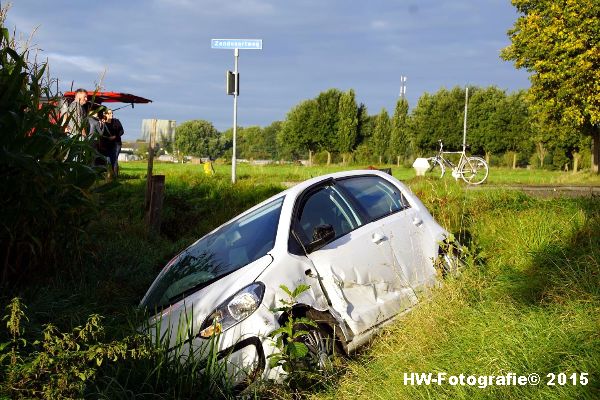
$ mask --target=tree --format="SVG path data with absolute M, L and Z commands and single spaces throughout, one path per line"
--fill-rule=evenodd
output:
M 319 94 L 316 99 L 318 116 L 316 119 L 318 128 L 323 138 L 322 142 L 318 145 L 318 150 L 325 150 L 328 154 L 328 165 L 330 162 L 331 156 L 330 152 L 338 147 L 337 142 L 337 138 L 339 118 L 339 104 L 342 93 L 340 90 L 333 88 Z
M 408 115 L 408 101 L 404 98 L 400 98 L 397 102 L 394 114 L 391 122 L 390 145 L 391 152 L 390 156 L 396 156 L 405 161 L 409 154 L 410 148 L 410 142 L 407 131 Z
M 374 129 L 373 134 L 371 138 L 371 145 L 373 152 L 379 159 L 379 163 L 382 163 L 382 159 L 389 154 L 389 150 L 388 152 L 391 128 L 389 115 L 386 109 L 382 108 L 381 112 L 377 116 Z
M 449 91 L 443 88 L 433 95 L 426 93 L 422 95 L 418 102 L 411 115 L 411 128 L 414 134 L 415 145 L 422 155 L 437 149 L 438 145 L 437 140 L 442 139 L 446 148 L 451 149 L 459 149 L 462 145 L 465 92 L 463 88 L 456 87 Z
M 502 51 L 501 56 L 506 60 L 514 60 L 516 68 L 526 68 L 530 73 L 531 88 L 530 93 L 536 110 L 557 121 L 574 125 L 593 138 L 592 153 L 592 170 L 599 174 L 600 149 L 600 71 L 600 6 L 598 0 L 511 0 L 513 4 L 521 14 L 508 34 L 512 43 Z
M 502 118 L 500 110 L 506 97 L 505 91 L 493 86 L 483 89 L 475 90 L 469 100 L 468 112 L 467 135 L 467 141 L 472 147 L 472 151 L 476 153 L 483 152 L 489 164 L 491 154 L 503 152 L 507 150 L 507 126 L 508 120 Z
M 176 134 L 175 143 L 178 149 L 184 154 L 199 157 L 208 157 L 215 158 L 219 156 L 222 150 L 221 140 L 219 131 L 209 122 L 205 120 L 191 120 L 183 123 L 176 128 Z
M 338 150 L 343 156 L 343 162 L 345 165 L 347 155 L 352 152 L 355 146 L 358 132 L 358 110 L 355 98 L 354 90 L 350 89 L 349 91 L 342 94 L 339 101 L 339 106 L 338 137 L 337 141 L 338 145 Z
M 364 103 L 360 103 L 357 109 L 357 117 L 358 121 L 357 126 L 357 144 L 359 145 L 364 143 L 371 137 L 374 125 L 374 117 L 369 115 L 366 105 Z
M 288 113 L 281 129 L 277 137 L 277 143 L 284 156 L 294 159 L 301 158 L 308 150 L 309 154 L 309 160 L 311 160 L 313 152 L 321 148 L 325 140 L 325 135 L 319 125 L 319 118 L 318 105 L 316 99 L 311 99 L 303 101 L 291 109 Z
M 263 129 L 263 138 L 264 148 L 265 152 L 269 154 L 269 159 L 276 159 L 280 157 L 280 153 L 279 148 L 277 142 L 277 136 L 281 130 L 283 125 L 283 121 L 275 121 Z
M 526 155 L 530 153 L 532 144 L 531 142 L 532 130 L 531 118 L 529 114 L 529 106 L 526 92 L 521 90 L 510 94 L 503 100 L 498 109 L 499 117 L 505 127 L 505 132 L 503 132 L 503 138 L 505 150 L 511 153 L 513 157 L 512 164 L 513 169 L 516 168 L 519 154 Z

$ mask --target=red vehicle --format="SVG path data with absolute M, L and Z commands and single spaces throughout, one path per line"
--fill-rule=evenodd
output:
M 89 103 L 92 105 L 93 109 L 97 109 L 103 103 L 110 103 L 117 102 L 131 104 L 132 108 L 138 103 L 150 103 L 152 100 L 131 94 L 118 92 L 88 92 Z M 62 98 L 58 101 L 45 99 L 42 99 L 42 103 L 46 103 L 50 102 L 57 106 L 56 113 L 52 113 L 50 118 L 53 123 L 57 123 L 60 119 L 67 105 L 71 103 L 75 97 L 75 91 L 69 91 L 64 93 Z M 32 129 L 31 135 L 34 131 Z
M 118 102 L 131 104 L 133 108 L 135 103 L 148 103 L 152 102 L 151 100 L 138 96 L 127 93 L 113 92 L 93 92 L 88 92 L 88 97 L 91 102 L 98 104 L 113 102 Z M 70 91 L 64 93 L 63 97 L 69 102 L 73 100 L 75 96 L 75 91 Z

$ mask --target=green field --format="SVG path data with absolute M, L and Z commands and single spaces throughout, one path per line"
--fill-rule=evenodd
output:
M 346 361 L 317 388 L 295 393 L 283 386 L 261 388 L 256 397 L 296 398 L 300 396 L 319 398 L 487 398 L 592 399 L 600 397 L 600 204 L 597 197 L 545 199 L 532 198 L 516 190 L 491 189 L 479 191 L 465 190 L 466 185 L 449 177 L 442 179 L 415 177 L 413 169 L 393 167 L 393 175 L 406 182 L 443 226 L 458 236 L 469 249 L 469 265 L 458 278 L 448 280 L 426 301 L 381 334 L 366 350 Z M 162 266 L 176 253 L 213 228 L 292 183 L 325 173 L 357 167 L 252 166 L 239 164 L 237 185 L 230 184 L 230 165 L 216 165 L 216 177 L 205 176 L 202 165 L 155 164 L 154 173 L 167 175 L 161 235 L 147 235 L 143 221 L 146 163 L 124 163 L 117 187 L 104 194 L 98 206 L 100 216 L 87 227 L 87 238 L 64 273 L 32 281 L 20 292 L 30 321 L 24 323 L 27 340 L 39 339 L 43 325 L 50 322 L 65 332 L 83 324 L 91 313 L 102 314 L 106 341 L 131 335 L 137 323 L 135 307 Z M 95 379 L 86 382 L 86 398 L 150 398 L 142 393 L 156 393 L 151 398 L 179 398 L 187 396 L 174 377 L 159 379 L 152 364 L 104 363 Z M 545 383 L 547 373 L 589 373 L 588 385 L 524 386 L 478 388 L 469 386 L 412 386 L 403 384 L 404 372 L 490 375 L 539 373 Z M 489 184 L 571 185 L 600 184 L 599 176 L 551 171 L 491 169 Z M 2 303 L 9 301 L 4 293 Z
M 516 184 L 539 185 L 600 185 L 600 175 L 587 172 L 567 172 L 548 170 L 535 170 L 500 168 L 492 167 L 486 183 L 494 185 L 512 185 Z M 359 165 L 343 166 L 339 165 L 306 167 L 299 165 L 277 165 L 255 166 L 244 163 L 237 163 L 237 179 L 242 180 L 258 180 L 262 182 L 268 181 L 275 184 L 281 182 L 295 182 L 328 173 L 346 170 L 361 169 L 368 168 L 368 165 Z M 176 176 L 181 174 L 194 173 L 203 174 L 203 165 L 160 163 L 154 163 L 154 174 L 164 174 Z M 416 177 L 415 169 L 391 165 L 381 165 L 376 168 L 392 168 L 392 175 L 401 180 L 409 180 Z M 138 176 L 145 175 L 147 168 L 146 162 L 132 162 L 128 163 L 122 163 L 123 171 L 126 175 Z M 231 177 L 231 165 L 214 164 L 214 168 L 218 177 Z M 448 170 L 444 179 L 450 181 L 454 180 Z M 462 186 L 465 182 L 459 182 Z

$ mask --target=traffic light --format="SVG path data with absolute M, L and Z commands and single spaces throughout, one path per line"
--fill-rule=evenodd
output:
M 226 70 L 226 91 L 228 95 L 232 95 L 236 94 L 239 95 L 239 73 L 237 73 L 237 74 L 233 72 L 228 70 L 227 72 Z

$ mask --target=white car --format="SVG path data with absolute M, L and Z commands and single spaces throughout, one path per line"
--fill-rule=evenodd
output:
M 419 199 L 402 183 L 390 175 L 374 170 L 358 170 L 320 176 L 301 183 L 264 201 L 201 238 L 170 261 L 155 280 L 141 302 L 142 306 L 156 313 L 151 319 L 162 337 L 170 337 L 170 346 L 180 354 L 189 354 L 189 348 L 202 349 L 215 333 L 219 333 L 219 354 L 227 356 L 237 375 L 237 381 L 280 377 L 281 367 L 269 368 L 267 360 L 277 349 L 268 335 L 284 323 L 287 315 L 273 311 L 287 296 L 279 286 L 284 285 L 293 290 L 303 283 L 311 287 L 297 298 L 294 315 L 306 315 L 319 323 L 305 338 L 311 354 L 320 359 L 330 351 L 332 336 L 346 353 L 350 353 L 368 341 L 376 330 L 416 304 L 424 293 L 436 284 L 440 275 L 435 265 L 441 264 L 445 270 L 453 270 L 457 265 L 453 254 L 444 254 L 449 233 L 436 222 Z M 182 325 L 189 335 L 188 340 L 181 338 L 186 335 L 167 333 L 181 331 Z

